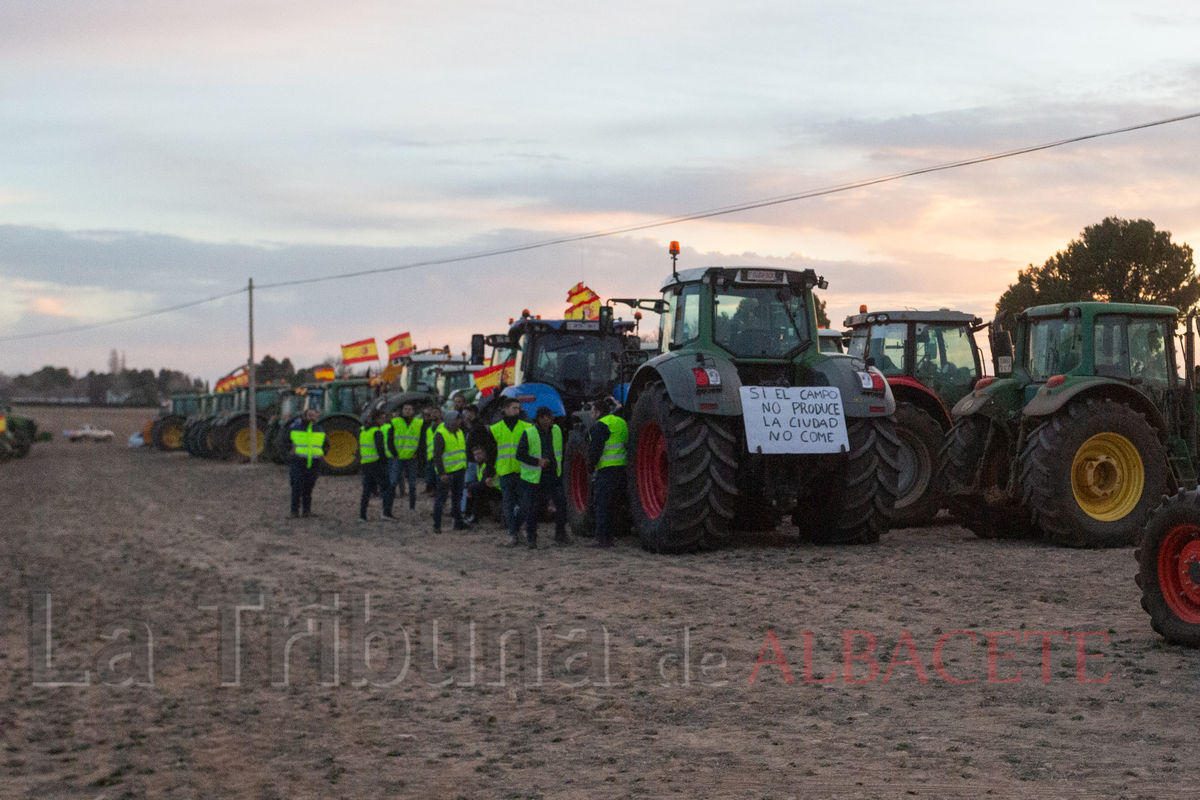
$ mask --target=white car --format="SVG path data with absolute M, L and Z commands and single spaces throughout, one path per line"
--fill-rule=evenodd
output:
M 111 441 L 115 434 L 110 430 L 94 428 L 89 424 L 85 424 L 82 428 L 73 430 L 66 430 L 63 435 L 73 442 L 86 440 L 95 442 L 106 441 Z

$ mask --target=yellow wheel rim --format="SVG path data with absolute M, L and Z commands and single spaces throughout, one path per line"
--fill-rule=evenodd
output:
M 248 458 L 250 455 L 250 431 L 247 426 L 238 431 L 235 437 L 235 448 L 240 455 Z M 262 431 L 256 431 L 257 446 L 256 455 L 263 453 L 264 437 Z
M 183 431 L 181 426 L 177 425 L 171 425 L 165 427 L 162 431 L 162 440 L 168 449 L 180 449 L 183 445 Z
M 354 461 L 358 448 L 358 440 L 352 433 L 342 430 L 335 430 L 328 432 L 327 437 L 329 444 L 329 449 L 325 457 L 326 464 L 335 468 L 349 467 Z
M 1145 472 L 1141 457 L 1136 447 L 1125 437 L 1117 433 L 1107 432 L 1090 437 L 1077 451 L 1072 466 L 1072 489 L 1076 500 L 1082 510 L 1092 518 L 1105 522 L 1117 521 L 1131 513 L 1140 501 L 1144 486 Z

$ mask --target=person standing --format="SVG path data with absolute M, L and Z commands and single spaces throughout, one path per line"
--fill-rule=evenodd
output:
M 405 481 L 408 490 L 410 511 L 415 509 L 418 470 L 416 458 L 423 422 L 415 416 L 413 403 L 403 403 L 399 414 L 391 420 L 395 458 L 389 461 L 389 482 L 393 488 L 401 486 L 401 478 Z
M 590 447 L 589 452 L 589 461 L 594 470 L 593 479 L 595 510 L 595 543 L 591 546 L 602 548 L 612 547 L 615 543 L 612 527 L 612 513 L 613 503 L 623 489 L 625 481 L 626 445 L 628 438 L 627 422 L 615 413 L 615 401 L 610 398 L 604 398 L 593 403 L 593 410 L 598 418 L 589 430 Z
M 462 419 L 458 413 L 452 410 L 445 413 L 443 422 L 436 431 L 433 437 L 434 446 L 431 460 L 438 475 L 438 488 L 433 511 L 433 533 L 440 533 L 444 508 L 449 500 L 455 530 L 466 530 L 470 528 L 462 520 L 461 503 L 467 460 L 464 435 L 461 429 Z
M 510 536 L 509 546 L 516 546 L 519 542 L 519 531 L 521 520 L 517 510 L 520 500 L 520 465 L 516 458 L 518 444 L 522 433 L 530 424 L 520 419 L 521 402 L 515 397 L 504 398 L 502 408 L 503 418 L 490 428 L 496 447 L 495 465 L 493 472 L 500 485 L 504 521 Z
M 328 445 L 324 429 L 317 422 L 319 414 L 316 408 L 310 407 L 304 410 L 300 419 L 293 423 L 289 430 L 290 449 L 289 472 L 291 491 L 291 517 L 311 517 L 312 495 Z
M 434 445 L 434 435 L 442 421 L 442 412 L 439 406 L 431 405 L 425 408 L 423 413 L 424 419 L 418 444 L 419 469 L 423 474 L 426 486 L 424 494 L 431 495 L 436 494 L 438 482 L 436 470 L 432 462 Z
M 384 431 L 385 413 L 380 409 L 375 409 L 370 414 L 368 424 L 363 427 L 360 433 L 360 454 L 362 478 L 362 493 L 360 501 L 360 522 L 366 522 L 368 505 L 372 494 L 378 494 L 382 501 L 382 517 L 386 520 L 393 520 L 392 510 L 393 498 L 388 479 L 387 459 L 390 455 L 389 438 Z
M 565 512 L 566 501 L 561 480 L 563 441 L 561 428 L 554 423 L 554 415 L 550 408 L 542 406 L 536 411 L 534 425 L 525 427 L 521 435 L 516 456 L 520 466 L 521 490 L 521 506 L 526 526 L 526 536 L 529 549 L 536 549 L 538 519 L 548 499 L 552 499 L 555 505 L 555 541 L 560 544 L 567 543 Z
M 465 488 L 463 500 L 463 519 L 469 524 L 474 523 L 477 512 L 477 501 L 481 499 L 487 476 L 487 465 L 492 459 L 487 458 L 489 451 L 494 449 L 494 441 L 488 428 L 479 418 L 478 407 L 474 404 L 466 404 L 461 412 L 463 421 L 462 429 L 465 436 L 466 448 L 469 458 L 465 481 Z

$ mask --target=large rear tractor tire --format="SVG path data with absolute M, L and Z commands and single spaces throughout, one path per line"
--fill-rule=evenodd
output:
M 924 410 L 910 403 L 904 402 L 898 404 L 895 416 L 896 432 L 901 445 L 899 453 L 900 463 L 899 482 L 892 524 L 893 528 L 917 527 L 931 523 L 941 508 L 942 497 L 936 479 L 938 456 L 943 444 L 944 435 L 941 426 Z
M 157 420 L 152 431 L 152 440 L 147 444 L 153 444 L 158 450 L 171 452 L 183 449 L 184 445 L 184 418 L 176 415 L 171 415 Z
M 223 427 L 222 432 L 224 443 L 222 450 L 226 459 L 242 462 L 249 462 L 251 455 L 250 417 L 246 415 L 235 419 Z M 261 456 L 265 448 L 265 437 L 264 428 L 266 423 L 260 419 L 256 431 L 257 437 L 255 454 L 256 458 Z
M 329 448 L 324 460 L 324 472 L 329 475 L 349 475 L 356 474 L 360 468 L 359 437 L 361 425 L 347 417 L 338 416 L 327 419 L 319 423 L 325 430 Z
M 1136 554 L 1139 568 L 1136 580 L 1142 592 L 1141 605 L 1150 616 L 1152 628 L 1170 643 L 1195 648 L 1200 647 L 1200 495 L 1194 492 L 1177 494 L 1164 500 L 1149 517 Z
M 582 430 L 575 428 L 570 432 L 564 445 L 563 460 L 563 487 L 567 502 L 566 510 L 568 522 L 576 538 L 594 537 L 595 519 L 591 488 L 592 471 L 588 467 L 588 456 L 589 442 Z
M 895 503 L 900 465 L 900 444 L 892 417 L 876 417 L 872 418 L 852 418 L 847 420 L 849 451 L 847 455 L 839 458 L 838 466 L 820 477 L 821 489 L 816 500 L 814 520 L 802 521 L 794 520 L 814 543 L 832 545 L 867 544 L 878 542 L 881 535 L 889 530 Z
M 939 458 L 938 484 L 948 508 L 959 523 L 982 539 L 1010 539 L 1029 538 L 1036 533 L 1027 512 L 1009 491 L 1011 464 L 1007 436 L 986 417 L 971 416 L 959 420 L 948 434 Z
M 1023 503 L 1032 511 L 1034 520 L 1054 544 L 1073 547 L 1117 547 L 1130 545 L 1166 491 L 1170 473 L 1165 450 L 1156 433 L 1142 414 L 1119 402 L 1094 398 L 1070 403 L 1027 437 L 1021 460 L 1021 483 Z
M 697 414 L 680 409 L 672 402 L 662 381 L 649 384 L 635 402 L 631 417 L 627 450 L 627 493 L 634 526 L 646 550 L 659 553 L 678 553 L 727 545 L 737 501 L 738 440 L 734 426 L 736 419 Z

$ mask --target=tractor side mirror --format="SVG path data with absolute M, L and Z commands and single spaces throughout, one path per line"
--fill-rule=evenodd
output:
M 473 334 L 471 338 L 471 352 L 470 363 L 473 365 L 481 365 L 485 363 L 485 352 L 486 344 L 484 334 Z
M 994 321 L 989 328 L 989 343 L 992 353 L 995 376 L 1002 376 L 1011 375 L 1013 368 L 1013 346 L 1011 334 L 1003 329 L 998 320 Z
M 613 310 L 611 306 L 601 306 L 599 310 L 599 326 L 602 334 L 612 334 L 614 329 L 613 326 Z

